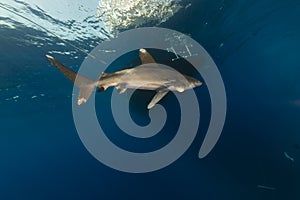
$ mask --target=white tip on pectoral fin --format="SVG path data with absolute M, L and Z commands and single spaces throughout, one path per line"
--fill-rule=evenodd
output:
M 149 108 L 149 110 L 155 106 L 157 104 L 153 104 L 152 102 L 150 102 L 147 107 L 148 110 Z
M 148 105 L 147 108 L 150 109 L 154 107 L 169 91 L 170 90 L 160 90 L 160 92 L 159 90 Z

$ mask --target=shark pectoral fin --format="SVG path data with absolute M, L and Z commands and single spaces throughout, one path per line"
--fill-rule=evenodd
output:
M 163 90 L 159 90 L 148 105 L 147 108 L 150 109 L 154 107 L 154 106 L 170 91 L 165 89 Z
M 139 52 L 139 54 L 142 64 L 155 63 L 156 63 L 156 62 L 152 56 L 144 49 L 140 49 Z

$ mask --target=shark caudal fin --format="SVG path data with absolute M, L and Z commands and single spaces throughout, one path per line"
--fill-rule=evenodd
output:
M 55 60 L 52 56 L 46 55 L 46 56 L 51 63 L 51 65 L 55 66 L 57 68 L 70 80 L 80 89 L 80 91 L 78 99 L 77 104 L 80 105 L 87 102 L 87 101 L 91 95 L 94 89 L 97 85 L 97 81 L 92 80 L 82 75 L 78 74 L 69 68 L 65 66 L 59 62 Z

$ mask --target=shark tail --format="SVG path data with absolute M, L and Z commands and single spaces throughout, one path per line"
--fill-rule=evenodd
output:
M 97 81 L 92 80 L 82 75 L 78 74 L 69 68 L 65 66 L 53 58 L 52 56 L 46 55 L 47 59 L 50 61 L 51 65 L 55 66 L 57 68 L 70 80 L 80 89 L 80 91 L 77 103 L 79 105 L 86 103 L 89 98 L 97 85 Z

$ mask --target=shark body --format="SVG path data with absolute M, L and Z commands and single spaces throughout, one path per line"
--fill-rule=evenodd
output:
M 142 64 L 137 67 L 123 70 L 112 73 L 108 73 L 102 72 L 100 79 L 95 81 L 88 78 L 75 72 L 54 59 L 52 56 L 46 55 L 46 57 L 50 60 L 51 64 L 55 66 L 69 79 L 78 87 L 80 88 L 80 92 L 77 103 L 79 105 L 86 103 L 92 92 L 97 87 L 99 92 L 105 91 L 109 87 L 115 87 L 120 94 L 125 92 L 128 89 L 135 89 L 154 90 L 157 92 L 147 107 L 149 110 L 153 107 L 170 91 L 184 92 L 186 90 L 202 85 L 200 81 L 192 77 L 185 75 L 183 75 L 176 71 L 169 68 L 161 67 L 145 49 L 140 49 L 139 53 Z

